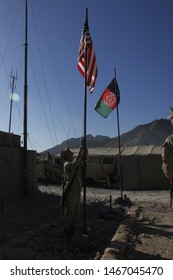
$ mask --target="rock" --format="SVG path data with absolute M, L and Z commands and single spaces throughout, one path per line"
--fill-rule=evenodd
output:
M 70 246 L 76 247 L 84 251 L 89 251 L 90 249 L 90 245 L 91 241 L 89 236 L 88 235 L 83 233 L 78 230 L 76 230 L 73 235 L 70 241 Z
M 120 197 L 114 200 L 114 203 L 117 204 L 130 207 L 132 206 L 132 202 L 131 201 L 127 196 L 128 195 L 124 195 L 124 197 Z

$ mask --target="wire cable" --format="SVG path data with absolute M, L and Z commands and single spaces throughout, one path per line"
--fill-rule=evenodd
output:
M 51 59 L 56 75 L 57 79 L 59 83 L 59 88 L 60 86 L 61 91 L 65 104 L 68 114 L 69 118 L 73 128 L 75 136 L 77 137 L 77 136 L 74 124 L 73 123 L 71 115 L 67 102 L 63 88 L 60 79 L 57 68 L 55 62 L 55 60 L 53 56 L 49 42 L 47 38 L 48 38 L 47 35 L 46 30 L 45 30 L 43 22 L 40 14 L 39 11 L 38 7 L 37 6 L 37 11 L 40 19 L 41 25 L 43 29 L 43 31 L 45 35 L 46 40 L 50 55 Z

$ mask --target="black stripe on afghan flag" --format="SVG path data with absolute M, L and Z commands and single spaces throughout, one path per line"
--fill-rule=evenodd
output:
M 105 90 L 97 103 L 95 107 L 95 110 L 101 115 L 105 118 L 117 107 L 120 101 L 120 93 L 117 81 L 116 82 L 116 89 L 115 86 L 115 78 L 114 78 Z

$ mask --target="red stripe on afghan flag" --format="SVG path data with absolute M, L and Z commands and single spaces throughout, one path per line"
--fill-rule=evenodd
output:
M 116 80 L 116 88 L 115 85 L 115 78 L 114 78 L 105 90 L 101 96 L 95 107 L 95 110 L 101 115 L 105 118 L 117 107 L 120 101 L 120 93 L 118 85 Z

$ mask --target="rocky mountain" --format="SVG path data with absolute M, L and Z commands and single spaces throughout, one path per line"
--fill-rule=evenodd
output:
M 170 121 L 166 119 L 161 119 L 159 120 L 155 120 L 150 123 L 138 126 L 128 132 L 121 135 L 121 146 L 132 146 L 151 145 L 162 145 L 166 137 L 167 137 L 171 134 L 173 134 L 173 128 Z M 113 147 L 117 147 L 118 145 L 118 139 L 117 137 L 112 139 L 112 140 L 108 145 L 108 146 Z
M 50 151 L 48 152 L 51 154 L 57 154 L 62 150 L 67 148 L 68 147 L 72 149 L 74 148 L 78 148 L 80 145 L 81 137 L 77 138 L 71 138 L 68 140 L 63 141 L 61 144 L 57 145 L 56 146 L 45 151 L 44 152 Z M 105 136 L 99 135 L 95 136 L 95 137 L 90 134 L 88 134 L 87 137 L 87 146 L 90 148 L 103 147 L 109 145 L 109 142 L 111 142 L 112 138 Z
M 122 134 L 120 138 L 121 142 L 121 146 L 128 146 L 155 145 L 162 145 L 166 137 L 173 133 L 173 128 L 169 120 L 165 119 L 161 119 L 159 120 L 155 120 L 150 123 L 142 125 L 139 125 L 133 129 L 128 132 Z M 105 136 L 98 135 L 94 137 L 90 134 L 88 135 L 87 136 L 87 144 L 88 148 L 101 147 L 118 147 L 118 137 L 112 138 Z M 69 145 L 69 148 L 78 148 L 80 144 L 80 141 L 81 137 L 79 138 L 72 138 L 68 140 L 64 141 L 60 144 L 52 148 L 47 150 L 48 151 L 52 154 L 56 154 L 59 153 L 62 149 L 66 149 Z

